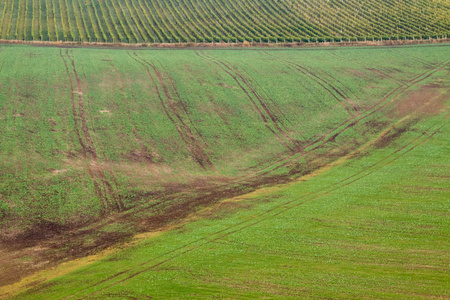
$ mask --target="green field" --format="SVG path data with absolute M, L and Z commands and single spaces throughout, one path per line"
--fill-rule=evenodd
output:
M 362 0 L 304 0 L 274 0 L 270 1 L 252 0 L 237 1 L 233 0 L 167 0 L 108 0 L 104 1 L 86 0 L 0 0 L 0 38 L 12 40 L 140 43 L 217 42 L 304 42 L 379 39 L 417 39 L 440 38 L 450 33 L 450 5 L 448 1 L 434 0 Z
M 9 285 L 32 273 L 131 239 L 135 233 L 162 231 L 160 236 L 144 239 L 97 262 L 47 282 L 35 281 L 18 298 L 111 297 L 202 298 L 220 295 L 225 298 L 284 298 L 288 297 L 363 298 L 399 298 L 448 297 L 448 183 L 448 110 L 450 79 L 449 44 L 436 45 L 366 48 L 210 50 L 121 50 L 17 46 L 7 45 L 0 47 L 0 271 L 0 296 L 11 292 Z

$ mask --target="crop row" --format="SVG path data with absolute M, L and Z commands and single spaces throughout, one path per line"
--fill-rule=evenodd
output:
M 87 0 L 0 0 L 0 39 L 26 40 L 123 42 L 127 43 L 148 42 L 191 42 L 264 41 L 288 41 L 327 40 L 380 38 L 390 39 L 436 36 L 447 35 L 450 31 L 450 5 L 447 1 L 415 0 L 274 0 L 269 1 L 257 0 Z

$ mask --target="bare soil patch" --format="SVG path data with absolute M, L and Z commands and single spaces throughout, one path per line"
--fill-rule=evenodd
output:
M 434 115 L 439 113 L 446 107 L 446 103 L 450 98 L 450 96 L 444 92 L 444 87 L 438 84 L 433 84 L 431 85 L 422 85 L 419 89 L 409 93 L 402 99 L 397 103 L 396 109 L 396 113 L 401 116 L 404 116 L 414 112 L 427 115 Z

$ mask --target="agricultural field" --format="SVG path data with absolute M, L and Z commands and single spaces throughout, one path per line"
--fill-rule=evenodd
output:
M 449 297 L 448 207 L 449 149 L 448 105 L 450 100 L 450 44 L 416 46 L 289 49 L 212 49 L 178 50 L 106 49 L 1 45 L 0 56 L 0 296 L 22 299 L 101 298 L 207 298 L 218 294 L 226 298 L 284 298 L 288 297 L 365 298 L 398 298 Z
M 167 0 L 107 0 L 103 1 L 85 0 L 0 0 L 0 39 L 17 40 L 135 43 L 230 42 L 302 42 L 354 40 L 422 39 L 447 37 L 450 32 L 450 5 L 449 1 L 433 0 L 275 0 L 268 1 L 256 0 Z

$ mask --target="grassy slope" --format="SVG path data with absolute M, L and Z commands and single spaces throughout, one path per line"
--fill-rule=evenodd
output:
M 322 50 L 242 51 L 122 51 L 87 49 L 68 49 L 7 46 L 1 48 L 0 65 L 1 71 L 0 114 L 1 130 L 0 207 L 2 214 L 2 242 L 6 250 L 2 250 L 5 283 L 34 270 L 25 263 L 30 261 L 40 269 L 49 260 L 78 256 L 120 240 L 136 232 L 154 229 L 186 215 L 197 207 L 253 189 L 257 186 L 284 178 L 296 177 L 318 168 L 357 148 L 419 107 L 424 96 L 434 101 L 428 112 L 437 113 L 447 96 L 441 96 L 448 86 L 447 46 Z M 405 120 L 402 127 L 386 139 L 386 145 L 416 122 L 413 118 Z M 118 214 L 113 204 L 120 200 L 128 211 Z M 18 254 L 6 245 L 29 250 Z M 400 99 L 409 94 L 413 105 Z M 100 219 L 102 210 L 112 216 Z M 24 269 L 17 273 L 18 262 Z
M 446 112 L 425 116 L 423 107 L 420 113 L 413 112 L 356 151 L 338 160 L 335 164 L 293 183 L 260 190 L 252 194 L 227 200 L 192 217 L 194 221 L 157 237 L 151 238 L 80 270 L 44 283 L 36 288 L 19 295 L 16 299 L 61 298 L 72 295 L 76 299 L 86 297 L 108 299 L 151 296 L 157 298 L 187 299 L 192 298 L 291 298 L 406 299 L 418 299 L 449 296 L 449 260 L 447 239 L 450 227 L 448 215 L 450 191 L 448 186 L 449 168 L 448 150 L 450 145 L 448 120 Z M 416 116 L 421 120 L 409 126 L 407 131 L 386 147 L 385 141 Z
M 1 63 L 0 121 L 1 126 L 1 177 L 2 213 L 11 220 L 18 219 L 26 224 L 52 221 L 58 225 L 89 220 L 104 212 L 117 210 L 117 201 L 127 209 L 158 196 L 158 191 L 172 193 L 206 182 L 221 184 L 242 175 L 253 176 L 263 174 L 278 160 L 301 152 L 309 145 L 315 145 L 333 129 L 360 119 L 378 103 L 388 101 L 412 83 L 416 77 L 439 69 L 448 47 L 383 49 L 351 49 L 332 51 L 142 51 L 118 51 L 20 47 L 2 47 Z M 340 140 L 334 140 L 296 161 L 276 170 L 277 175 L 313 169 L 317 155 L 326 163 L 325 151 L 333 149 L 338 155 L 356 146 L 394 119 L 377 112 L 359 121 L 360 127 L 351 128 L 340 135 Z M 147 62 L 154 64 L 160 77 L 148 66 Z

